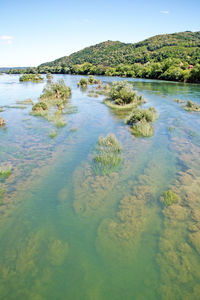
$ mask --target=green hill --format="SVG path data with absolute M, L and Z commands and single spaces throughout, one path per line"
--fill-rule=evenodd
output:
M 128 43 L 122 43 L 118 41 L 108 41 L 91 46 L 72 54 L 41 65 L 36 68 L 30 68 L 25 71 L 29 73 L 34 72 L 45 73 L 49 72 L 53 73 L 93 75 L 104 75 L 113 76 L 134 77 L 169 80 L 196 83 L 200 83 L 200 32 L 193 32 L 188 31 L 178 33 L 159 35 L 155 36 L 134 44 Z
M 65 57 L 60 58 L 52 62 L 43 64 L 40 66 L 60 66 L 65 65 L 70 66 L 87 62 L 94 65 L 115 66 L 119 64 L 130 64 L 139 63 L 143 64 L 149 62 L 160 62 L 168 58 L 179 58 L 191 64 L 195 64 L 200 61 L 200 32 L 188 32 L 184 32 L 171 34 L 159 35 L 149 38 L 141 42 L 133 44 L 127 43 L 129 44 L 118 42 L 108 41 L 89 47 Z

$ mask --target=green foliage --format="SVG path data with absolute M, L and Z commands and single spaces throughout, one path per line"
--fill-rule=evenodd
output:
M 9 166 L 1 166 L 0 169 L 0 179 L 4 179 L 11 175 L 12 171 L 12 167 L 8 165 Z
M 61 79 L 56 82 L 52 82 L 47 84 L 45 88 L 44 88 L 41 97 L 40 95 L 40 99 L 60 99 L 64 101 L 66 101 L 71 95 L 71 88 L 67 86 L 66 85 L 63 79 Z
M 133 91 L 133 88 L 131 84 L 130 84 L 126 81 L 117 81 L 112 83 L 109 94 L 109 98 L 114 101 L 115 104 L 120 105 L 124 105 L 132 103 L 138 101 L 140 98 L 138 96 L 136 91 Z
M 136 137 L 149 137 L 153 136 L 153 129 L 152 124 L 148 122 L 144 119 L 140 119 L 142 120 L 138 122 L 132 126 L 131 125 L 131 130 L 132 134 Z
M 125 121 L 126 124 L 133 125 L 133 124 L 138 122 L 142 120 L 145 120 L 147 122 L 154 122 L 158 117 L 158 115 L 155 109 L 156 108 L 151 107 L 147 109 L 142 109 L 134 108 L 130 114 Z
M 51 73 L 47 73 L 46 76 L 46 77 L 48 81 L 52 81 L 53 79 L 53 75 Z
M 19 79 L 19 81 L 24 82 L 28 81 L 39 82 L 43 80 L 43 79 L 40 74 L 26 74 L 22 75 Z
M 78 84 L 78 86 L 83 87 L 87 87 L 88 83 L 87 79 L 85 78 L 81 78 Z
M 178 202 L 178 196 L 171 190 L 166 191 L 164 192 L 162 197 L 160 199 L 161 203 L 162 202 L 165 207 L 167 207 Z
M 98 141 L 98 144 L 96 148 L 96 152 L 94 158 L 94 164 L 93 168 L 95 173 L 101 175 L 106 175 L 116 170 L 119 166 L 122 160 L 121 156 L 122 146 L 113 134 L 109 134 L 105 137 L 101 136 Z
M 53 138 L 52 139 L 56 137 L 58 133 L 56 130 L 52 130 L 49 134 L 49 137 Z
M 198 103 L 193 102 L 190 100 L 188 100 L 185 106 L 183 106 L 186 111 L 194 111 L 199 112 L 200 110 L 200 105 L 196 104 Z
M 155 36 L 138 43 L 132 44 L 127 44 L 119 42 L 107 41 L 84 49 L 73 54 L 39 66 L 37 70 L 45 73 L 49 71 L 53 73 L 82 74 L 87 75 L 93 74 L 100 75 L 112 76 L 135 77 L 171 80 L 175 81 L 200 82 L 200 50 L 199 46 L 200 40 L 200 32 L 188 32 L 160 35 Z
M 47 107 L 46 103 L 43 102 L 40 102 L 36 103 L 34 106 L 33 104 L 32 111 L 35 112 L 39 112 L 48 110 L 48 105 Z

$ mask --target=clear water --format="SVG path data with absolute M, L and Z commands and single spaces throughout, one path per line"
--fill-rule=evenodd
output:
M 59 129 L 57 138 L 51 139 L 48 134 L 55 126 L 42 119 L 30 115 L 30 107 L 23 109 L 6 107 L 0 114 L 7 122 L 6 127 L 0 129 L 0 165 L 8 164 L 12 165 L 12 174 L 5 180 L 0 180 L 0 188 L 6 190 L 0 210 L 0 299 L 12 300 L 25 299 L 43 300 L 68 299 L 117 299 L 200 299 L 200 135 L 200 115 L 196 113 L 188 113 L 178 104 L 173 101 L 174 98 L 187 99 L 200 103 L 200 86 L 149 80 L 130 79 L 135 88 L 149 101 L 144 106 L 154 106 L 159 114 L 159 119 L 154 124 L 155 135 L 151 138 L 134 138 L 123 120 L 102 103 L 103 97 L 91 98 L 77 87 L 80 76 L 58 75 L 54 78 L 63 77 L 67 84 L 72 87 L 72 97 L 69 104 L 77 107 L 78 113 L 65 115 L 67 126 Z M 123 162 L 119 171 L 106 176 L 95 176 L 92 171 L 92 160 L 98 137 L 113 132 L 123 145 Z M 15 105 L 16 101 L 31 98 L 36 102 L 45 83 L 19 83 L 17 75 L 1 75 L 0 80 L 0 106 Z M 179 197 L 179 203 L 164 209 L 159 200 L 164 190 L 173 189 Z M 99 77 L 103 82 L 110 82 L 121 78 Z

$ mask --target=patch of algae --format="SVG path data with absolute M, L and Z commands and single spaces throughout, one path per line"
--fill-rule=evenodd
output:
M 157 259 L 160 269 L 161 282 L 160 289 L 160 299 L 175 299 L 179 300 L 192 299 L 199 299 L 200 291 L 200 217 L 200 175 L 199 162 L 200 148 L 194 145 L 189 143 L 184 139 L 178 138 L 174 138 L 172 142 L 173 148 L 177 151 L 179 160 L 184 165 L 185 171 L 180 171 L 177 178 L 172 187 L 173 191 L 179 196 L 180 200 L 179 202 L 163 209 L 164 221 L 164 229 L 160 238 L 159 247 L 159 253 Z
M 0 293 L 2 298 L 13 299 L 13 291 L 14 291 L 16 299 L 33 299 L 43 300 L 42 293 L 45 293 L 45 287 L 47 288 L 46 284 L 52 280 L 54 273 L 52 267 L 60 266 L 65 263 L 69 252 L 69 248 L 68 243 L 57 239 L 53 237 L 46 238 L 46 233 L 44 229 L 37 232 L 30 234 L 28 238 L 21 239 L 16 247 L 10 247 L 5 251 L 4 258 L 0 260 Z

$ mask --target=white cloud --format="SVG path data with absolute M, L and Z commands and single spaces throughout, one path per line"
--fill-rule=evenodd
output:
M 167 10 L 163 10 L 165 11 L 160 11 L 160 13 L 165 14 L 169 14 L 169 11 Z
M 6 36 L 0 36 L 0 40 L 1 40 L 8 44 L 11 44 L 13 40 L 13 37 L 12 36 L 8 36 L 4 35 Z

